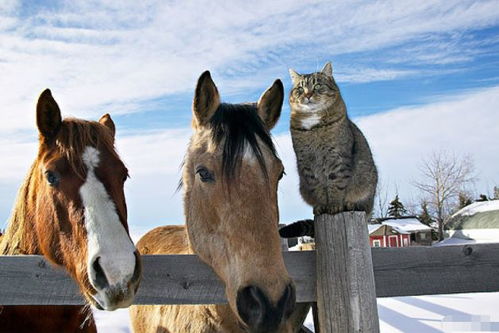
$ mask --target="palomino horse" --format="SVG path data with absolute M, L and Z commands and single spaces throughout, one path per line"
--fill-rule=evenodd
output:
M 193 103 L 193 132 L 183 166 L 184 211 L 186 218 L 186 229 L 182 226 L 168 226 L 156 228 L 142 237 L 137 246 L 143 254 L 196 254 L 213 269 L 225 284 L 228 305 L 131 306 L 132 324 L 135 332 L 178 333 L 250 332 L 255 333 L 293 332 L 300 326 L 289 318 L 295 307 L 295 288 L 284 264 L 278 231 L 277 186 L 284 172 L 282 163 L 277 156 L 269 131 L 276 123 L 280 115 L 284 95 L 282 82 L 278 79 L 261 97 L 256 104 L 223 104 L 208 70 L 202 74 L 198 80 Z
M 123 187 L 128 175 L 127 170 L 114 149 L 115 126 L 109 115 L 105 115 L 97 122 L 72 119 L 62 120 L 59 108 L 48 89 L 40 95 L 37 106 L 37 124 L 39 132 L 39 147 L 38 154 L 19 192 L 7 230 L 0 243 L 0 253 L 4 255 L 42 255 L 52 263 L 65 269 L 78 284 L 87 301 L 99 309 L 112 310 L 129 306 L 132 302 L 138 286 L 141 274 L 141 266 L 138 254 L 128 234 L 126 206 Z M 95 326 L 88 306 L 0 306 L 0 332 L 96 332 Z

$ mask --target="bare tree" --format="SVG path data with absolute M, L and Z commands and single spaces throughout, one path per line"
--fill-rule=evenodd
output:
M 378 218 L 384 218 L 388 216 L 388 192 L 386 188 L 386 184 L 382 182 L 379 180 L 377 185 L 376 196 L 375 202 Z
M 468 156 L 460 158 L 453 154 L 444 151 L 435 152 L 427 159 L 423 160 L 420 169 L 422 176 L 422 180 L 413 184 L 423 193 L 433 213 L 433 217 L 438 225 L 438 232 L 439 240 L 443 240 L 443 227 L 456 200 L 457 200 L 459 193 L 463 191 L 467 185 L 475 180 L 474 173 L 474 167 L 472 158 Z

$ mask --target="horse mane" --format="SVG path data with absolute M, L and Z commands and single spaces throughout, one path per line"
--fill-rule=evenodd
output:
M 23 248 L 23 243 L 26 239 L 23 234 L 26 229 L 26 222 L 34 218 L 29 211 L 27 203 L 30 195 L 30 185 L 33 173 L 34 173 L 36 163 L 33 163 L 29 171 L 18 192 L 7 227 L 4 234 L 0 239 L 0 255 L 7 255 L 24 254 L 24 252 L 30 252 Z M 34 232 L 31 232 L 28 237 L 34 237 Z M 26 243 L 35 243 L 29 241 Z
M 66 118 L 62 123 L 59 131 L 55 139 L 55 144 L 60 154 L 66 158 L 70 166 L 79 178 L 85 179 L 86 170 L 82 158 L 82 154 L 87 146 L 100 147 L 119 158 L 114 146 L 114 138 L 111 131 L 106 127 L 98 122 L 70 118 Z M 36 233 L 32 230 L 26 230 L 30 227 L 26 224 L 35 219 L 30 211 L 28 203 L 36 194 L 37 187 L 35 173 L 38 166 L 38 161 L 47 147 L 40 145 L 37 159 L 32 165 L 19 190 L 5 233 L 0 239 L 0 254 L 8 255 L 30 253 L 37 250 Z
M 266 178 L 268 175 L 266 165 L 259 141 L 270 150 L 273 155 L 277 157 L 276 150 L 270 133 L 257 113 L 256 104 L 231 104 L 221 103 L 218 108 L 210 120 L 209 124 L 212 130 L 212 140 L 218 146 L 223 145 L 222 150 L 222 173 L 224 177 L 230 180 L 234 177 L 239 168 L 246 149 L 251 149 L 257 159 L 260 166 Z

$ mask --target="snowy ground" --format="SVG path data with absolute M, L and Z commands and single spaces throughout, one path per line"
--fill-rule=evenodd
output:
M 499 293 L 477 293 L 473 294 L 460 294 L 427 296 L 384 298 L 378 299 L 378 307 L 380 318 L 381 333 L 430 333 L 453 332 L 499 332 Z M 95 315 L 99 332 L 110 333 L 121 333 L 130 332 L 128 310 L 120 310 L 113 312 L 96 311 Z M 311 315 L 308 316 L 306 324 L 309 328 L 313 328 Z

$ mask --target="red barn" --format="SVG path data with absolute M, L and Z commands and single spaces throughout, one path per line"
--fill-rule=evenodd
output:
M 398 230 L 388 225 L 382 224 L 368 224 L 369 236 L 370 247 L 405 247 L 410 246 L 411 242 L 410 237 L 410 233 Z

